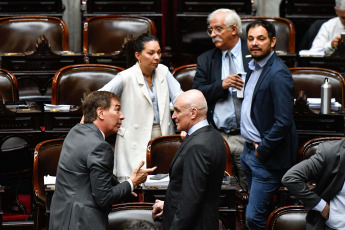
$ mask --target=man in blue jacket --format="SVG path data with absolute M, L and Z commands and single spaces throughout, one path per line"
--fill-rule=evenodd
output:
M 287 67 L 277 55 L 274 50 L 276 42 L 275 29 L 271 23 L 264 21 L 255 21 L 247 26 L 247 45 L 253 59 L 249 64 L 250 71 L 246 80 L 241 113 L 241 134 L 245 141 L 243 154 L 241 156 L 241 163 L 246 175 L 250 193 L 249 198 L 249 202 L 246 211 L 247 223 L 252 230 L 265 228 L 266 220 L 270 211 L 269 209 L 273 194 L 279 186 L 281 178 L 285 171 L 291 167 L 295 161 L 298 147 L 297 136 L 293 115 L 294 107 L 294 83 L 290 72 Z

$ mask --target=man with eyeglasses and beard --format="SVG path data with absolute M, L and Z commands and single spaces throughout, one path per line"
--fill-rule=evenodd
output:
M 238 73 L 244 72 L 248 72 L 248 63 L 250 59 L 245 57 L 249 54 L 246 41 L 241 40 L 240 36 L 242 29 L 241 19 L 234 10 L 226 9 L 218 9 L 210 14 L 207 19 L 208 25 L 207 31 L 216 47 L 200 55 L 197 62 L 197 68 L 193 84 L 193 88 L 200 90 L 204 95 L 207 101 L 209 110 L 207 116 L 208 120 L 220 133 L 229 145 L 232 159 L 232 172 L 238 177 L 242 189 L 247 190 L 247 186 L 246 179 L 240 164 L 240 156 L 243 151 L 243 140 L 240 134 L 240 119 L 242 98 L 237 97 L 236 90 L 240 90 L 244 85 L 244 81 Z

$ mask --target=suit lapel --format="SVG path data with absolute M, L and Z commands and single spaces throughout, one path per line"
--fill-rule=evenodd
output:
M 273 54 L 270 59 L 269 59 L 265 65 L 263 70 L 261 74 L 260 75 L 255 87 L 253 94 L 253 101 L 254 99 L 256 94 L 261 84 L 262 83 L 269 72 L 274 59 L 276 58 L 276 54 L 274 52 Z
M 338 153 L 337 153 L 339 156 L 339 164 L 337 164 L 338 168 L 334 168 L 333 170 L 337 171 L 336 175 L 332 181 L 329 181 L 330 183 L 325 191 L 323 191 L 323 198 L 328 202 L 337 195 L 344 185 L 345 177 L 345 153 L 344 155 L 345 147 L 345 141 L 344 141 Z
M 212 63 L 211 72 L 213 76 L 213 78 L 217 80 L 221 80 L 222 60 L 222 52 L 217 47 L 214 52 L 212 58 Z
M 201 128 L 197 130 L 191 135 L 187 138 L 189 139 L 184 140 L 176 153 L 171 163 L 169 171 L 169 174 L 171 174 L 171 170 L 176 160 L 185 147 L 195 136 L 199 134 L 199 133 L 211 128 L 211 126 L 209 125 L 206 126 Z
M 139 64 L 137 63 L 135 66 L 136 77 L 138 84 L 141 89 L 141 91 L 144 95 L 145 97 L 152 106 L 152 102 L 150 97 L 149 94 L 147 87 L 145 83 L 144 77 L 140 68 Z
M 184 140 L 178 149 L 171 163 L 169 170 L 169 174 L 171 174 L 171 170 L 173 165 L 181 152 L 184 148 L 186 144 L 190 141 L 191 141 L 193 135 L 192 135 L 190 136 L 189 136 L 187 140 Z

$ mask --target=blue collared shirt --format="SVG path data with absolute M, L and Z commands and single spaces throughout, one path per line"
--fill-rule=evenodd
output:
M 244 99 L 242 103 L 241 114 L 241 135 L 245 141 L 250 143 L 254 142 L 258 143 L 262 141 L 261 140 L 260 133 L 254 125 L 251 118 L 251 109 L 254 90 L 258 80 L 262 72 L 264 67 L 269 59 L 273 55 L 274 51 L 267 56 L 267 57 L 255 63 L 253 58 L 248 65 L 252 72 L 245 87 L 244 92 Z
M 213 120 L 216 125 L 218 129 L 228 132 L 232 129 L 237 129 L 239 128 L 236 122 L 234 102 L 232 96 L 232 94 L 235 89 L 236 88 L 230 87 L 229 92 L 227 99 L 217 102 L 215 106 L 213 116 Z M 236 69 L 236 73 L 240 72 L 244 72 L 242 57 L 241 46 L 241 39 L 239 39 L 234 48 L 230 51 L 222 51 L 222 80 L 229 76 L 230 72 L 229 65 L 229 58 L 233 57 L 232 58 Z
M 153 71 L 152 78 L 152 92 L 147 81 L 145 76 L 144 78 L 149 95 L 151 98 L 152 103 L 153 107 L 154 115 L 153 125 L 158 125 L 160 124 L 159 115 L 158 101 L 156 88 L 155 79 L 155 74 Z
M 199 122 L 194 125 L 188 130 L 188 134 L 189 136 L 197 130 L 210 124 L 208 123 L 207 119 L 204 120 L 203 120 Z

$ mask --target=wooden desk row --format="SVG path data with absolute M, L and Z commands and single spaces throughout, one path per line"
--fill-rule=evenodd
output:
M 46 38 L 42 35 L 36 45 L 36 50 L 32 52 L 22 53 L 4 53 L 0 54 L 0 67 L 9 71 L 17 78 L 20 100 L 50 103 L 51 99 L 51 94 L 52 82 L 55 75 L 61 68 L 71 65 L 82 64 L 103 64 L 112 65 L 124 68 L 128 67 L 126 54 L 127 50 L 115 53 L 98 53 L 90 55 L 87 55 L 83 53 L 75 53 L 67 51 L 53 52 Z M 164 53 L 162 56 L 162 63 L 169 67 L 170 67 L 170 63 L 171 55 Z
M 2 122 L 0 124 L 0 147 L 8 139 L 12 137 L 19 137 L 27 141 L 30 150 L 33 150 L 38 143 L 42 141 L 66 136 L 70 129 L 79 122 L 82 116 L 80 112 L 57 112 L 45 111 L 36 104 L 27 102 L 27 105 L 17 105 L 16 107 L 11 105 L 9 109 L 0 109 L 0 118 Z
M 0 147 L 6 139 L 14 136 L 21 137 L 29 143 L 30 149 L 34 149 L 37 144 L 42 141 L 45 140 L 65 137 L 69 131 L 75 124 L 79 123 L 82 115 L 80 110 L 68 112 L 48 111 L 44 111 L 34 103 L 28 103 L 27 108 L 12 108 L 12 111 L 0 112 L 0 118 L 2 121 L 0 124 Z M 297 101 L 295 107 L 295 121 L 299 136 L 299 145 L 302 145 L 306 141 L 316 137 L 335 136 L 344 136 L 344 123 L 345 111 L 332 112 L 330 115 L 322 115 L 311 111 L 305 102 Z

